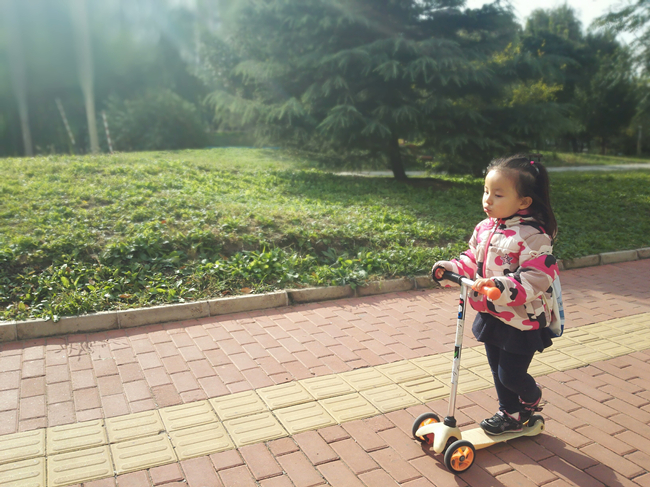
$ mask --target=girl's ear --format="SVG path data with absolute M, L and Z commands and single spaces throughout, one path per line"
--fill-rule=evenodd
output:
M 519 209 L 522 210 L 526 209 L 532 205 L 533 199 L 530 197 L 525 197 L 521 199 L 521 200 Z

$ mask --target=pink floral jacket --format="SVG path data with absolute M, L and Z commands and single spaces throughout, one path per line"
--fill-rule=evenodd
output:
M 502 293 L 499 299 L 490 302 L 486 296 L 470 290 L 469 299 L 472 308 L 477 311 L 490 313 L 509 325 L 521 330 L 534 330 L 548 326 L 548 311 L 541 294 L 546 293 L 547 302 L 552 302 L 550 292 L 551 284 L 559 272 L 556 260 L 552 253 L 552 240 L 534 218 L 524 215 L 518 214 L 507 219 L 498 219 L 488 218 L 477 225 L 469 242 L 469 249 L 461 254 L 459 259 L 438 262 L 434 267 L 439 266 L 472 279 L 483 277 L 491 278 Z

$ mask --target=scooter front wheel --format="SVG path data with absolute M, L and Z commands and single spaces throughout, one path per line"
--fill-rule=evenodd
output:
M 474 463 L 476 450 L 472 443 L 466 440 L 458 440 L 451 444 L 447 449 L 444 455 L 444 462 L 446 467 L 453 473 L 462 473 L 468 470 Z
M 416 432 L 422 427 L 432 423 L 439 423 L 440 419 L 438 415 L 432 412 L 428 412 L 422 414 L 415 419 L 412 429 L 412 436 L 417 440 L 422 443 L 426 443 L 431 444 L 433 443 L 432 439 L 419 436 L 416 436 Z

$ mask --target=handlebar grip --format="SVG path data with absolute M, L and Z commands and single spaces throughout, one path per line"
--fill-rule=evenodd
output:
M 478 291 L 479 293 L 484 294 L 491 300 L 493 301 L 499 299 L 501 295 L 501 291 L 496 287 L 491 287 L 485 286 L 480 290 Z
M 476 291 L 487 296 L 491 300 L 497 300 L 501 295 L 501 291 L 496 287 L 483 286 L 484 287 Z M 444 271 L 443 275 L 443 279 L 451 281 L 457 284 L 461 285 L 463 280 L 471 282 L 471 281 L 456 273 L 449 271 Z
M 460 285 L 463 278 L 464 277 L 456 273 L 449 271 L 444 271 L 443 274 L 442 278 L 453 282 Z

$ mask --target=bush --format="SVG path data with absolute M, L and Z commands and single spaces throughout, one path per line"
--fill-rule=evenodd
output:
M 170 90 L 165 89 L 148 92 L 138 98 L 122 101 L 114 97 L 110 98 L 107 104 L 107 114 L 114 150 L 120 151 L 153 150 L 169 150 L 202 147 L 206 145 L 207 139 L 205 130 L 202 124 L 200 115 L 195 105 L 185 100 Z

